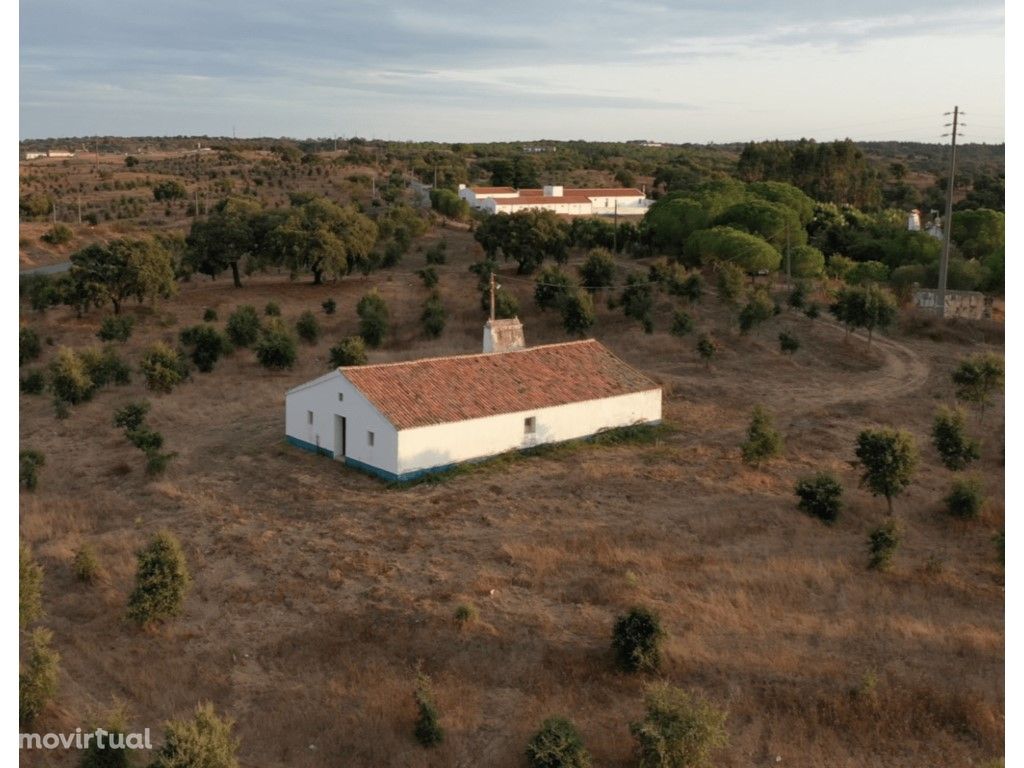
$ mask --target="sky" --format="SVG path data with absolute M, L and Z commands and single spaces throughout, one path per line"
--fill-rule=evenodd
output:
M 669 3 L 604 0 L 512 3 L 314 0 L 225 2 L 185 0 L 31 0 L 20 5 L 20 138 L 91 135 L 328 136 L 475 142 L 542 139 L 631 140 L 701 143 L 793 138 L 943 141 L 945 114 L 957 105 L 967 112 L 964 141 L 1004 142 L 1004 10 L 1001 2 L 777 0 L 698 0 Z

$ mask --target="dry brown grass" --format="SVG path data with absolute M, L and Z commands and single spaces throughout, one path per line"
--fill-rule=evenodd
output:
M 238 292 L 226 280 L 186 283 L 175 300 L 137 313 L 138 328 L 123 353 L 135 362 L 144 344 L 169 339 L 215 306 L 222 323 L 233 306 L 277 301 L 288 321 L 333 295 L 339 305 L 317 346 L 302 346 L 296 370 L 270 375 L 242 350 L 168 395 L 149 395 L 140 383 L 105 390 L 60 423 L 46 398 L 21 398 L 21 442 L 47 454 L 38 492 L 22 496 L 21 529 L 46 567 L 45 616 L 64 659 L 60 696 L 40 725 L 75 728 L 85 713 L 117 696 L 128 700 L 133 725 L 154 727 L 206 698 L 237 719 L 245 766 L 406 765 L 520 766 L 525 743 L 544 716 L 570 715 L 600 765 L 630 765 L 629 721 L 640 716 L 643 679 L 616 673 L 608 649 L 613 618 L 637 602 L 657 608 L 670 635 L 663 675 L 676 684 L 701 691 L 728 710 L 731 745 L 718 759 L 721 765 L 855 766 L 963 765 L 1001 754 L 1003 741 L 1003 579 L 991 538 L 1003 522 L 1002 403 L 988 412 L 980 471 L 991 499 L 982 520 L 967 524 L 945 519 L 940 504 L 950 479 L 927 443 L 933 410 L 952 397 L 949 374 L 965 345 L 905 335 L 867 347 L 824 324 L 786 316 L 745 338 L 712 298 L 699 305 L 700 327 L 712 329 L 725 348 L 708 372 L 695 356 L 693 341 L 667 335 L 668 301 L 659 298 L 657 332 L 649 336 L 602 307 L 595 336 L 666 385 L 665 416 L 678 428 L 662 445 L 601 447 L 514 462 L 433 485 L 398 490 L 283 444 L 283 391 L 326 370 L 328 347 L 356 330 L 355 302 L 372 284 L 390 303 L 397 331 L 374 361 L 478 350 L 481 336 L 470 235 L 446 231 L 451 259 L 440 271 L 452 321 L 440 341 L 424 341 L 417 321 L 424 290 L 412 274 L 422 256 L 411 256 L 399 271 L 317 287 L 278 276 L 253 278 Z M 911 429 L 922 448 L 921 470 L 895 507 L 906 533 L 891 573 L 866 571 L 866 533 L 884 519 L 884 503 L 858 489 L 852 447 L 857 431 L 882 423 Z M 182 618 L 146 634 L 120 622 L 134 570 L 134 551 L 161 527 L 182 539 L 196 581 Z M 178 456 L 161 479 L 146 478 L 141 456 L 110 423 L 115 407 L 144 396 L 154 404 L 149 419 Z M 795 510 L 794 479 L 822 468 L 838 473 L 847 489 L 846 510 L 829 528 Z M 788 443 L 785 456 L 756 470 L 740 463 L 738 447 L 754 403 L 769 406 Z M 432 676 L 447 741 L 428 753 L 412 740 L 416 662 Z M 92 344 L 100 314 L 79 320 L 63 309 L 23 318 L 59 346 Z M 555 318 L 532 309 L 529 286 L 516 284 L 530 343 L 562 340 Z M 74 549 L 88 540 L 107 574 L 95 588 L 76 583 L 69 570 Z M 774 341 L 780 326 L 791 327 L 804 344 L 793 358 L 782 358 Z M 473 603 L 480 617 L 460 631 L 452 616 L 460 603 Z

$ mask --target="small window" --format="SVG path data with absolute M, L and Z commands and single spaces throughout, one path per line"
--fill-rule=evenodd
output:
M 374 432 L 368 431 L 367 435 L 368 445 L 370 447 L 374 446 L 374 442 L 375 438 Z
M 313 424 L 314 420 L 314 415 L 313 411 L 307 411 L 307 423 L 311 425 Z
M 338 399 L 339 401 L 343 401 L 344 399 L 344 393 L 340 392 L 338 394 Z
M 534 434 L 536 431 L 536 417 L 529 417 L 524 420 L 524 434 Z

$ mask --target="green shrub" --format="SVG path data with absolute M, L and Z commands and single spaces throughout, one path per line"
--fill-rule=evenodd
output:
M 714 357 L 718 350 L 718 344 L 710 334 L 704 333 L 698 339 L 696 347 L 698 354 L 705 364 L 705 368 L 708 369 L 711 361 Z
M 957 471 L 962 470 L 980 457 L 979 443 L 968 436 L 966 432 L 964 413 L 958 409 L 954 410 L 943 408 L 938 411 L 933 424 L 932 435 L 934 444 L 944 466 L 951 470 Z
M 572 288 L 564 295 L 559 305 L 563 328 L 567 334 L 580 337 L 585 336 L 595 322 L 596 318 L 593 299 L 588 291 L 581 288 Z
M 90 375 L 83 360 L 72 350 L 66 347 L 62 347 L 57 350 L 55 359 L 51 361 L 49 368 L 49 379 L 50 389 L 58 400 L 73 405 L 89 400 L 94 393 L 97 387 Z
M 747 439 L 741 446 L 743 460 L 747 463 L 755 466 L 763 461 L 779 455 L 783 449 L 783 440 L 781 434 L 774 428 L 770 414 L 760 406 L 755 406 L 747 433 Z
M 70 407 L 68 402 L 58 397 L 54 397 L 53 402 L 55 417 L 59 420 L 67 419 L 70 415 Z
M 227 354 L 230 350 L 230 343 L 227 338 L 211 325 L 198 325 L 184 329 L 180 335 L 180 341 L 187 348 L 191 348 L 190 358 L 200 372 L 210 372 L 222 355 Z
M 418 710 L 418 714 L 414 730 L 414 734 L 418 742 L 425 747 L 432 747 L 444 741 L 444 732 L 439 722 L 437 709 L 434 703 L 429 678 L 421 672 L 418 676 L 414 697 Z
M 802 479 L 796 484 L 795 493 L 799 499 L 798 508 L 804 512 L 818 518 L 827 523 L 831 523 L 836 520 L 841 510 L 843 488 L 839 481 L 831 474 L 827 472 L 820 472 L 811 477 Z
M 58 223 L 45 232 L 40 239 L 51 245 L 62 245 L 71 241 L 74 237 L 74 233 L 72 229 L 66 225 Z
M 141 626 L 154 621 L 161 621 L 178 615 L 181 611 L 190 580 L 185 558 L 177 538 L 165 531 L 157 534 L 145 548 L 137 553 L 138 565 L 135 587 L 128 600 L 127 615 L 130 620 Z
M 980 419 L 983 420 L 985 408 L 990 401 L 991 396 L 1002 389 L 1004 381 L 1004 364 L 1002 359 L 990 352 L 970 357 L 962 361 L 952 374 L 957 399 L 977 405 L 980 409 Z
M 264 310 L 264 315 L 271 317 L 278 317 L 282 314 L 279 305 L 275 302 L 271 301 L 266 304 Z
M 795 353 L 800 348 L 800 342 L 794 335 L 787 331 L 781 331 L 778 336 L 781 352 L 791 354 Z
M 319 323 L 317 319 L 311 311 L 306 311 L 301 314 L 296 323 L 296 329 L 299 336 L 302 340 L 310 344 L 315 344 L 319 338 L 321 331 Z
M 247 347 L 256 342 L 259 337 L 261 329 L 261 321 L 255 308 L 250 305 L 242 305 L 229 315 L 225 329 L 231 343 L 237 347 Z
M 145 452 L 146 458 L 145 470 L 147 475 L 152 476 L 158 476 L 164 473 L 171 460 L 178 454 L 174 453 L 163 453 L 158 450 L 149 450 Z
M 25 394 L 30 395 L 35 395 L 42 394 L 45 388 L 45 377 L 42 371 L 38 369 L 28 372 L 26 376 L 20 380 L 20 391 Z
M 742 268 L 730 262 L 718 262 L 715 266 L 717 273 L 717 287 L 719 295 L 723 302 L 733 305 L 738 304 L 744 296 L 746 288 L 746 274 Z
M 212 308 L 206 308 L 203 315 L 203 322 L 215 322 L 218 318 L 218 314 L 216 310 Z
M 21 327 L 19 333 L 19 366 L 38 358 L 41 353 L 41 343 L 38 335 L 33 329 L 25 327 Z
M 639 753 L 638 768 L 705 768 L 710 765 L 711 756 L 714 751 L 728 745 L 728 735 L 725 727 L 726 715 L 701 697 L 692 695 L 667 683 L 657 683 L 647 688 L 645 695 L 646 714 L 644 720 L 630 724 L 630 729 Z
M 559 717 L 553 717 L 545 720 L 528 745 L 526 755 L 530 768 L 590 768 L 591 758 L 574 726 L 569 720 Z
M 99 561 L 91 547 L 87 544 L 83 544 L 75 553 L 72 563 L 72 571 L 75 579 L 81 582 L 89 584 L 93 584 L 100 578 L 101 572 Z
M 691 315 L 686 310 L 676 310 L 673 316 L 671 331 L 673 335 L 681 337 L 689 334 L 693 331 L 695 324 Z
M 164 743 L 155 754 L 155 758 L 148 768 L 238 768 L 237 751 L 239 743 L 232 735 L 233 721 L 217 715 L 211 702 L 198 705 L 192 718 L 166 722 Z
M 42 612 L 42 589 L 43 569 L 34 558 L 31 551 L 22 541 L 19 545 L 19 626 L 24 628 L 39 618 Z
M 126 431 L 126 437 L 134 446 L 145 452 L 154 451 L 159 450 L 163 445 L 163 437 L 160 433 L 143 426 L 134 429 Z
M 741 332 L 745 333 L 774 316 L 775 312 L 775 306 L 766 290 L 756 290 L 741 310 L 739 316 L 739 323 Z
M 984 500 L 982 485 L 978 478 L 970 477 L 962 477 L 954 480 L 945 501 L 948 512 L 953 516 L 962 519 L 974 519 L 979 516 Z
M 471 604 L 461 604 L 455 609 L 454 617 L 456 624 L 460 629 L 475 621 L 478 615 L 477 609 Z
M 150 404 L 146 401 L 140 401 L 129 403 L 114 412 L 114 425 L 128 432 L 141 428 L 150 409 Z
M 30 634 L 22 655 L 27 660 L 20 670 L 19 683 L 19 722 L 25 726 L 30 726 L 57 692 L 60 655 L 51 647 L 52 639 L 52 632 L 44 628 L 37 628 Z
M 813 320 L 817 319 L 820 315 L 820 310 L 819 306 L 815 303 L 810 303 L 804 310 L 804 314 L 808 319 Z
M 442 333 L 446 324 L 447 314 L 444 305 L 439 294 L 435 292 L 425 301 L 421 317 L 421 321 L 426 335 L 431 338 L 438 338 Z
M 337 304 L 333 298 L 329 298 L 320 304 L 326 314 L 331 315 L 336 312 Z
M 388 308 L 384 300 L 376 290 L 372 290 L 361 298 L 357 306 L 357 313 L 360 319 L 360 335 L 369 346 L 374 348 L 381 345 L 388 331 L 389 323 L 389 313 Z
M 140 369 L 146 380 L 147 387 L 152 390 L 165 393 L 171 392 L 173 388 L 185 380 L 188 376 L 188 363 L 184 353 L 161 342 L 151 345 L 143 355 L 140 364 Z
M 612 646 L 618 666 L 629 672 L 644 671 L 655 671 L 660 667 L 661 648 L 665 635 L 657 615 L 646 608 L 636 607 L 627 614 L 618 618 L 613 629 Z
M 359 336 L 353 336 L 343 340 L 337 345 L 331 348 L 329 354 L 329 360 L 331 368 L 363 365 L 367 364 L 367 355 L 364 340 Z
M 127 716 L 122 707 L 117 707 L 103 718 L 101 724 L 91 732 L 96 733 L 101 730 L 106 734 L 101 747 L 98 739 L 90 739 L 82 754 L 79 768 L 131 768 L 134 762 L 130 748 L 124 743 L 127 732 Z
M 116 341 L 125 342 L 130 338 L 134 324 L 133 318 L 126 315 L 117 315 L 105 317 L 101 323 L 101 327 L 97 333 L 97 337 L 104 341 Z
M 426 289 L 433 289 L 439 284 L 439 276 L 436 270 L 431 266 L 417 271 L 416 273 L 422 280 Z
M 19 472 L 20 483 L 25 486 L 28 490 L 35 490 L 38 483 L 38 472 L 39 468 L 45 465 L 45 458 L 43 453 L 39 451 L 31 449 L 20 450 L 19 456 L 20 462 L 20 474 Z
M 882 525 L 870 532 L 868 544 L 869 556 L 869 568 L 879 570 L 885 570 L 889 568 L 900 542 L 901 533 L 895 520 L 891 519 Z
M 892 499 L 901 493 L 909 484 L 917 463 L 917 453 L 914 441 L 910 434 L 902 431 L 887 429 L 865 430 L 858 435 L 856 453 L 859 462 L 864 469 L 861 480 L 875 496 L 882 495 L 886 497 L 889 514 L 892 514 Z
M 295 339 L 281 321 L 277 320 L 269 325 L 263 332 L 254 349 L 258 361 L 266 368 L 273 370 L 284 370 L 293 366 L 297 357 L 297 347 Z
M 447 259 L 447 241 L 443 239 L 426 250 L 425 257 L 427 265 L 442 265 L 446 263 Z
M 794 309 L 804 309 L 806 304 L 806 287 L 803 283 L 797 282 L 794 286 L 787 298 L 787 304 Z
M 105 346 L 101 348 L 88 348 L 81 351 L 80 357 L 90 377 L 97 388 L 110 384 L 125 385 L 130 383 L 131 377 L 131 370 L 128 364 L 119 356 L 114 348 L 110 346 Z

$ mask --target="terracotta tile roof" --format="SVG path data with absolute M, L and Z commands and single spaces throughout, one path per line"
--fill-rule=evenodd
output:
M 470 187 L 474 194 L 478 194 L 482 193 L 486 194 L 497 193 L 509 193 L 516 192 L 515 188 L 511 187 L 493 186 L 495 187 Z
M 618 358 L 596 340 L 586 340 L 540 346 L 507 352 L 433 358 L 407 362 L 340 368 L 340 372 L 399 430 L 555 406 L 659 389 L 656 383 Z
M 577 188 L 569 189 L 567 188 L 566 192 L 571 192 L 574 194 L 584 195 L 590 197 L 616 197 L 620 196 L 643 197 L 644 193 L 637 189 L 629 188 Z

